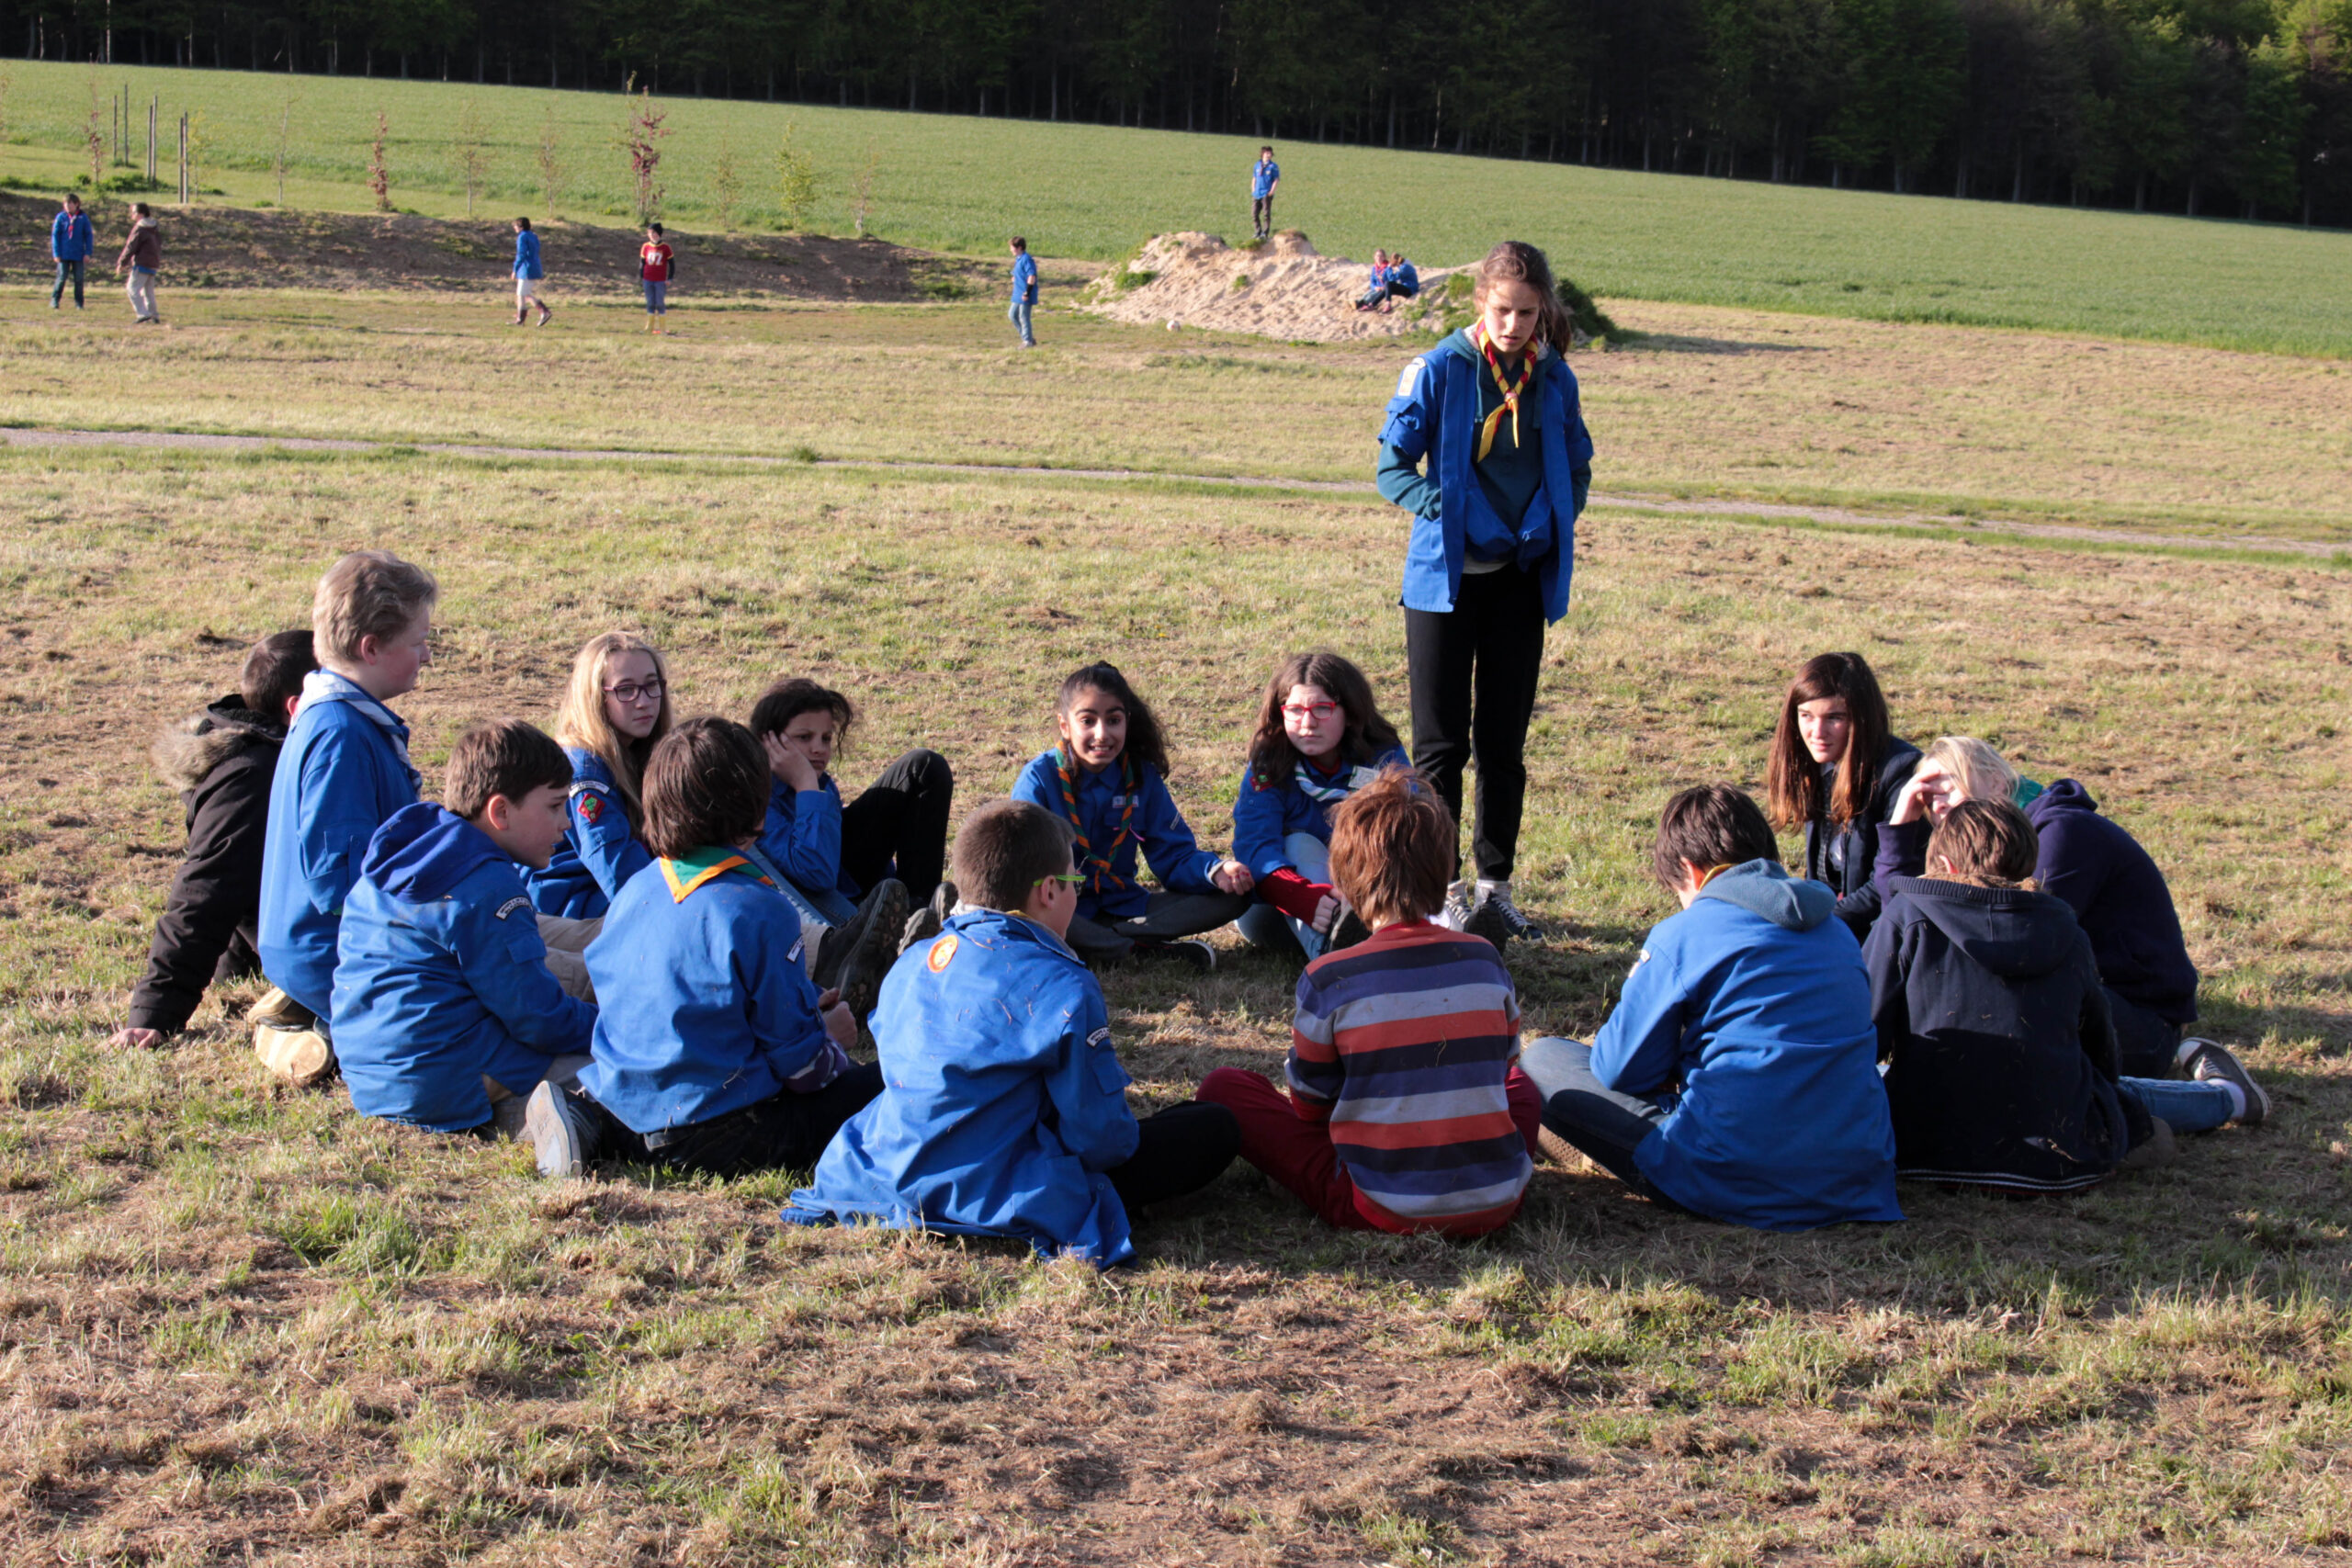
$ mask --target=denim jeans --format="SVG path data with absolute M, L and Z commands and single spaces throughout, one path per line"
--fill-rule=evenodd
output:
M 1669 1114 L 1667 1106 L 1645 1097 L 1623 1093 L 1602 1085 L 1591 1070 L 1591 1047 L 1571 1040 L 1545 1036 L 1523 1046 L 1520 1066 L 1543 1096 L 1543 1125 L 1650 1201 L 1679 1208 L 1642 1174 L 1633 1152 Z
M 1011 304 L 1008 314 L 1018 331 L 1019 340 L 1023 346 L 1035 346 L 1035 341 L 1032 325 L 1034 303 L 1023 299 L 1015 299 Z
M 1274 950 L 1285 949 L 1294 939 L 1310 963 L 1326 950 L 1329 937 L 1313 930 L 1312 926 L 1266 903 L 1257 901 L 1238 921 L 1238 933 L 1253 946 Z M 1311 833 L 1295 832 L 1286 835 L 1283 847 L 1299 874 L 1310 881 L 1329 884 L 1329 846 Z
M 2120 1094 L 2137 1100 L 2148 1113 L 2167 1122 L 2176 1134 L 2201 1133 L 2220 1127 L 2231 1118 L 2234 1109 L 2231 1093 L 2220 1083 L 2208 1081 L 2157 1079 L 2126 1077 L 2117 1080 Z
M 70 276 L 76 309 L 84 308 L 85 276 L 86 257 L 58 258 L 55 264 L 56 271 L 51 298 L 53 309 L 59 305 Z
M 644 293 L 646 311 L 650 314 L 666 314 L 667 280 L 648 279 L 641 279 Z

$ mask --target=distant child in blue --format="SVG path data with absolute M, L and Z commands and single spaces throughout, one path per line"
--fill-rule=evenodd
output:
M 545 915 L 578 919 L 599 919 L 624 883 L 652 863 L 640 837 L 642 772 L 652 747 L 672 729 L 673 711 L 664 660 L 653 643 L 631 632 L 610 632 L 592 638 L 579 649 L 558 716 L 556 738 L 572 764 L 567 801 L 569 827 L 544 870 L 525 874 L 536 908 Z
M 1779 863 L 1776 838 L 1752 799 L 1729 785 L 1683 790 L 1664 808 L 1652 869 L 1684 908 L 1651 930 L 1614 1010 L 1591 1045 L 1549 1038 L 1527 1045 L 1521 1065 L 1544 1097 L 1543 1126 L 1647 1198 L 1730 1224 L 1788 1232 L 1849 1221 L 1897 1221 L 1894 1135 L 1875 1061 L 1877 1037 L 1860 947 L 1824 885 L 1791 878 Z
M 1014 258 L 1012 270 L 1012 291 L 1009 317 L 1016 327 L 1022 347 L 1034 349 L 1033 313 L 1038 296 L 1038 265 L 1027 250 L 1025 238 L 1017 235 L 1009 242 Z
M 881 1089 L 879 1069 L 853 1065 L 843 1049 L 857 1038 L 850 1010 L 811 985 L 802 963 L 799 915 L 755 856 L 768 800 L 769 770 L 760 744 L 743 726 L 709 716 L 684 722 L 655 747 L 644 772 L 644 839 L 654 865 L 622 886 L 586 959 L 599 1007 L 591 1060 L 572 1091 L 545 1082 L 532 1094 L 525 1122 L 543 1175 L 571 1177 L 598 1152 L 716 1175 L 812 1166 L 836 1130 Z
M 1495 941 L 1540 940 L 1544 930 L 1517 908 L 1511 885 L 1525 795 L 1524 744 L 1540 682 L 1546 626 L 1566 614 L 1573 565 L 1574 528 L 1589 491 L 1593 447 L 1581 416 L 1577 382 L 1564 360 L 1572 327 L 1544 253 L 1521 242 L 1501 243 L 1477 265 L 1473 298 L 1479 318 L 1407 365 L 1384 414 L 1377 476 L 1381 493 L 1410 516 L 1402 590 L 1415 761 L 1460 822 L 1464 764 L 1477 768 L 1472 840 L 1475 882 L 1456 881 L 1441 922 Z
M 1215 951 L 1204 942 L 1180 940 L 1226 925 L 1246 912 L 1254 878 L 1246 865 L 1200 848 L 1167 788 L 1168 755 L 1158 719 L 1114 666 L 1095 662 L 1070 674 L 1061 687 L 1056 708 L 1061 743 L 1025 766 L 1012 794 L 1064 818 L 1075 828 L 1079 868 L 1086 877 L 1068 934 L 1069 944 L 1092 963 L 1128 957 L 1177 960 L 1204 974 L 1215 968 Z M 1148 891 L 1136 877 L 1138 849 L 1163 888 Z
M 803 903 L 820 933 L 810 973 L 820 987 L 837 987 L 860 1020 L 871 1011 L 882 978 L 906 942 L 935 932 L 952 897 L 944 894 L 947 830 L 956 781 L 945 758 L 927 749 L 910 750 L 891 761 L 869 786 L 845 806 L 830 769 L 838 753 L 845 750 L 857 712 L 845 695 L 806 678 L 788 678 L 772 684 L 752 709 L 749 726 L 766 750 L 774 781 L 760 847 L 787 880 L 787 894 Z M 920 897 L 926 905 L 910 916 L 910 904 Z
M 1105 1268 L 1134 1258 L 1129 1216 L 1136 1207 L 1204 1189 L 1233 1160 L 1240 1137 L 1232 1113 L 1216 1105 L 1182 1103 L 1138 1122 L 1125 1099 L 1131 1078 L 1118 1061 L 1099 983 L 1062 939 L 1079 903 L 1069 823 L 1026 802 L 997 801 L 973 811 L 956 840 L 955 879 L 967 902 L 937 937 L 903 953 L 887 979 L 874 1021 L 885 1089 L 832 1138 L 808 1190 L 796 1192 L 783 1217 L 799 1223 L 870 1220 L 886 1225 L 1025 1239 L 1041 1254 L 1081 1257 Z
M 1420 287 L 1418 270 L 1414 264 L 1400 253 L 1391 253 L 1386 292 L 1392 298 L 1412 299 L 1418 296 Z
M 1267 688 L 1233 809 L 1235 854 L 1253 876 L 1257 903 L 1239 919 L 1239 933 L 1254 945 L 1283 950 L 1299 947 L 1310 962 L 1327 949 L 1349 946 L 1369 933 L 1338 893 L 1329 869 L 1330 809 L 1377 777 L 1384 767 L 1408 767 L 1398 732 L 1378 711 L 1368 682 L 1358 666 L 1329 651 L 1294 654 L 1278 668 Z
M 1391 274 L 1386 251 L 1375 249 L 1368 276 L 1366 291 L 1356 300 L 1355 309 L 1360 311 L 1371 310 L 1384 303 L 1387 299 Z
M 515 284 L 515 315 L 514 324 L 524 324 L 529 308 L 536 307 L 539 312 L 538 325 L 544 326 L 551 317 L 551 311 L 540 297 L 538 289 L 546 276 L 542 263 L 539 235 L 533 231 L 530 218 L 518 217 L 514 220 L 516 240 L 512 272 Z
M 85 309 L 85 279 L 87 262 L 95 248 L 95 232 L 77 195 L 65 195 L 62 210 L 53 218 L 50 243 L 55 272 L 51 299 L 52 310 L 62 308 L 62 296 L 70 276 L 76 310 Z
M 1262 241 L 1272 233 L 1273 199 L 1282 175 L 1272 145 L 1261 146 L 1257 161 L 1253 164 L 1250 176 L 1253 226 L 1256 238 Z
M 319 581 L 312 604 L 313 649 L 321 667 L 309 674 L 271 782 L 256 943 L 264 973 L 283 996 L 256 1010 L 255 1050 L 272 1072 L 300 1086 L 316 1081 L 333 1067 L 330 1017 L 340 919 L 371 839 L 388 818 L 418 798 L 421 777 L 409 760 L 407 727 L 385 704 L 413 689 L 430 657 L 431 615 L 439 592 L 432 574 L 387 552 L 370 550 L 343 556 Z
M 547 1077 L 569 1078 L 586 1061 L 596 1010 L 565 992 L 551 971 L 517 867 L 543 865 L 567 827 L 565 798 L 572 770 L 556 741 L 526 722 L 504 720 L 478 727 L 460 738 L 448 761 L 443 805 L 419 801 L 396 812 L 373 836 L 341 921 L 333 999 L 334 1043 L 353 1104 L 361 1113 L 441 1132 L 492 1135 L 495 1106 L 511 1108 L 519 1125 L 525 1098 Z

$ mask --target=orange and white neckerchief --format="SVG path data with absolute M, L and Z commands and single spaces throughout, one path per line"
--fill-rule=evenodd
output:
M 1489 455 L 1501 418 L 1507 411 L 1511 416 L 1515 446 L 1520 440 L 1520 403 L 1521 395 L 1532 386 L 1540 351 L 1540 342 L 1532 336 L 1522 351 L 1523 362 L 1521 376 L 1515 388 L 1505 379 L 1503 366 L 1489 340 L 1483 321 L 1473 326 L 1471 339 L 1479 348 L 1502 400 L 1482 422 L 1476 460 L 1483 461 Z
M 1693 890 L 1694 894 L 1705 888 L 1709 883 L 1721 874 L 1735 869 L 1732 862 L 1712 865 L 1699 879 Z

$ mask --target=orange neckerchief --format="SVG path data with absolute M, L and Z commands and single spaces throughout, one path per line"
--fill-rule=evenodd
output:
M 1503 401 L 1482 422 L 1476 460 L 1483 461 L 1488 455 L 1503 414 L 1507 412 L 1511 415 L 1515 445 L 1520 441 L 1520 396 L 1532 386 L 1541 349 L 1539 340 L 1532 337 L 1523 350 L 1522 374 L 1515 388 L 1505 379 L 1502 363 L 1489 342 L 1483 321 L 1473 326 L 1471 339 L 1479 348 Z
M 1712 866 L 1701 876 L 1694 893 L 1703 889 L 1714 877 L 1723 873 L 1734 869 L 1731 862 Z

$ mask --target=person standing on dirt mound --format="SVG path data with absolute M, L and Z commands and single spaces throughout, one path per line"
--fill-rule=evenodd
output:
M 1271 236 L 1272 202 L 1281 178 L 1281 172 L 1271 145 L 1263 145 L 1252 168 L 1250 182 L 1254 234 L 1258 240 L 1263 241 Z
M 1571 327 L 1544 253 L 1521 242 L 1498 243 L 1476 269 L 1476 321 L 1408 364 L 1385 409 L 1377 473 L 1380 492 L 1412 515 L 1403 582 L 1414 759 L 1459 821 L 1464 761 L 1477 767 L 1473 841 L 1476 880 L 1452 883 L 1442 922 L 1495 940 L 1541 940 L 1544 930 L 1516 908 L 1510 889 L 1525 790 L 1524 742 L 1540 676 L 1546 624 L 1563 617 L 1569 598 L 1575 523 L 1589 492 L 1593 446 L 1581 417 L 1577 381 L 1564 361 Z

